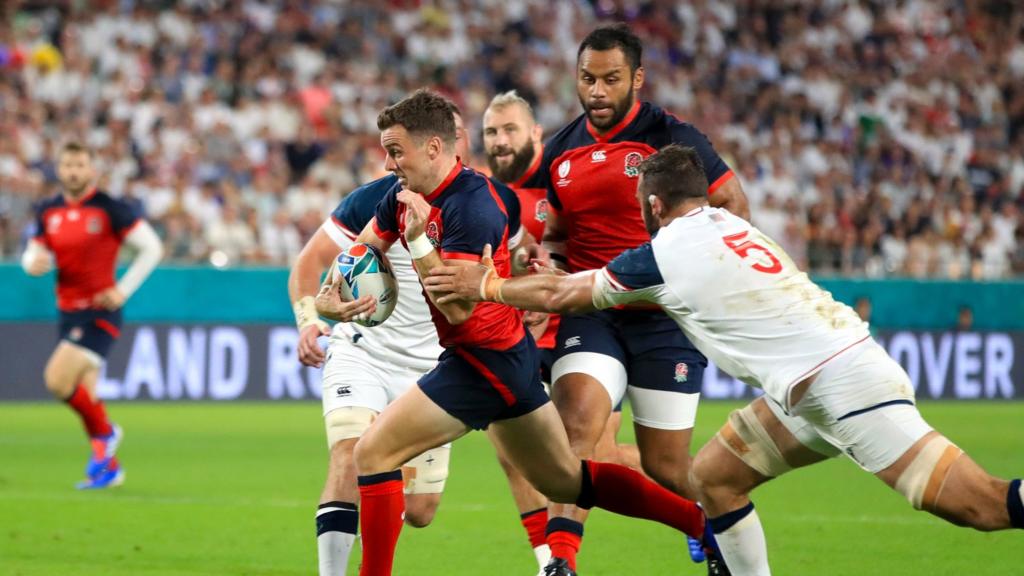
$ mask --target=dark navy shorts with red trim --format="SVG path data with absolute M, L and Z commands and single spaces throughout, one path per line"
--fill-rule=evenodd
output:
M 122 323 L 122 314 L 121 310 L 110 311 L 106 310 L 83 310 L 71 312 L 61 311 L 59 317 L 59 339 L 80 346 L 96 353 L 101 357 L 105 358 L 116 340 L 120 335 Z
M 550 401 L 543 387 L 540 377 L 539 357 L 532 337 L 528 334 L 510 349 L 502 351 L 463 346 L 445 349 L 436 367 L 419 380 L 419 386 L 428 397 L 448 413 L 472 428 L 482 430 L 494 421 L 515 418 L 529 413 Z
M 677 323 L 660 310 L 626 310 L 610 309 L 583 314 L 562 316 L 554 352 L 555 360 L 579 352 L 597 353 L 615 358 L 625 367 L 629 385 L 640 388 L 685 393 L 700 393 L 707 360 L 693 345 L 679 328 Z

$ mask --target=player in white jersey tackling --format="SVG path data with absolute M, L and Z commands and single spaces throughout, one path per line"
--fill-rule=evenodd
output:
M 502 280 L 484 265 L 468 268 L 438 267 L 427 283 L 433 292 L 451 292 L 447 299 L 492 300 L 523 308 L 554 312 L 583 311 L 637 303 L 661 305 L 699 349 L 725 371 L 766 394 L 732 415 L 720 431 L 697 455 L 690 474 L 732 575 L 769 575 L 765 538 L 749 494 L 755 487 L 790 470 L 843 454 L 905 496 L 916 509 L 925 510 L 953 523 L 982 530 L 1024 528 L 1021 479 L 1007 481 L 990 476 L 965 453 L 924 421 L 915 405 L 913 388 L 904 370 L 869 336 L 868 327 L 855 313 L 812 282 L 775 243 L 743 219 L 707 205 L 707 181 L 694 150 L 672 144 L 641 163 L 638 198 L 653 241 L 623 253 L 605 267 L 568 276 L 545 274 Z

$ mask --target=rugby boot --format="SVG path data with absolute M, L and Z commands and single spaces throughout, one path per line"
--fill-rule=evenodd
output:
M 562 558 L 553 557 L 544 569 L 543 574 L 545 576 L 577 576 L 576 572 L 570 568 L 568 561 Z
M 123 437 L 123 430 L 118 424 L 112 424 L 111 428 L 112 432 L 105 436 L 99 436 L 90 438 L 91 449 L 92 453 L 86 467 L 85 473 L 87 480 L 93 480 L 106 470 L 115 456 Z

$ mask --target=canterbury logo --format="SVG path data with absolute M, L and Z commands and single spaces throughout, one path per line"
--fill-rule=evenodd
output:
M 564 348 L 569 348 L 579 346 L 581 345 L 581 336 L 574 336 L 566 339 L 564 344 Z

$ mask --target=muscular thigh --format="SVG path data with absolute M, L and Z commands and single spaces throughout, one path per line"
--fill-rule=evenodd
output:
M 619 328 L 627 347 L 628 392 L 633 411 L 634 422 L 647 428 L 672 431 L 693 429 L 707 359 L 691 344 L 673 321 L 660 312 L 642 312 L 618 313 Z
M 617 405 L 624 396 L 627 383 L 626 362 L 626 351 L 617 328 L 606 311 L 587 314 L 563 316 L 558 332 L 552 368 L 552 397 L 565 416 L 562 406 L 567 406 L 581 396 L 589 397 L 591 402 L 598 402 L 597 393 L 603 391 L 607 397 L 607 407 L 599 417 L 605 419 L 611 406 Z M 576 390 L 583 387 L 587 389 L 585 394 Z

